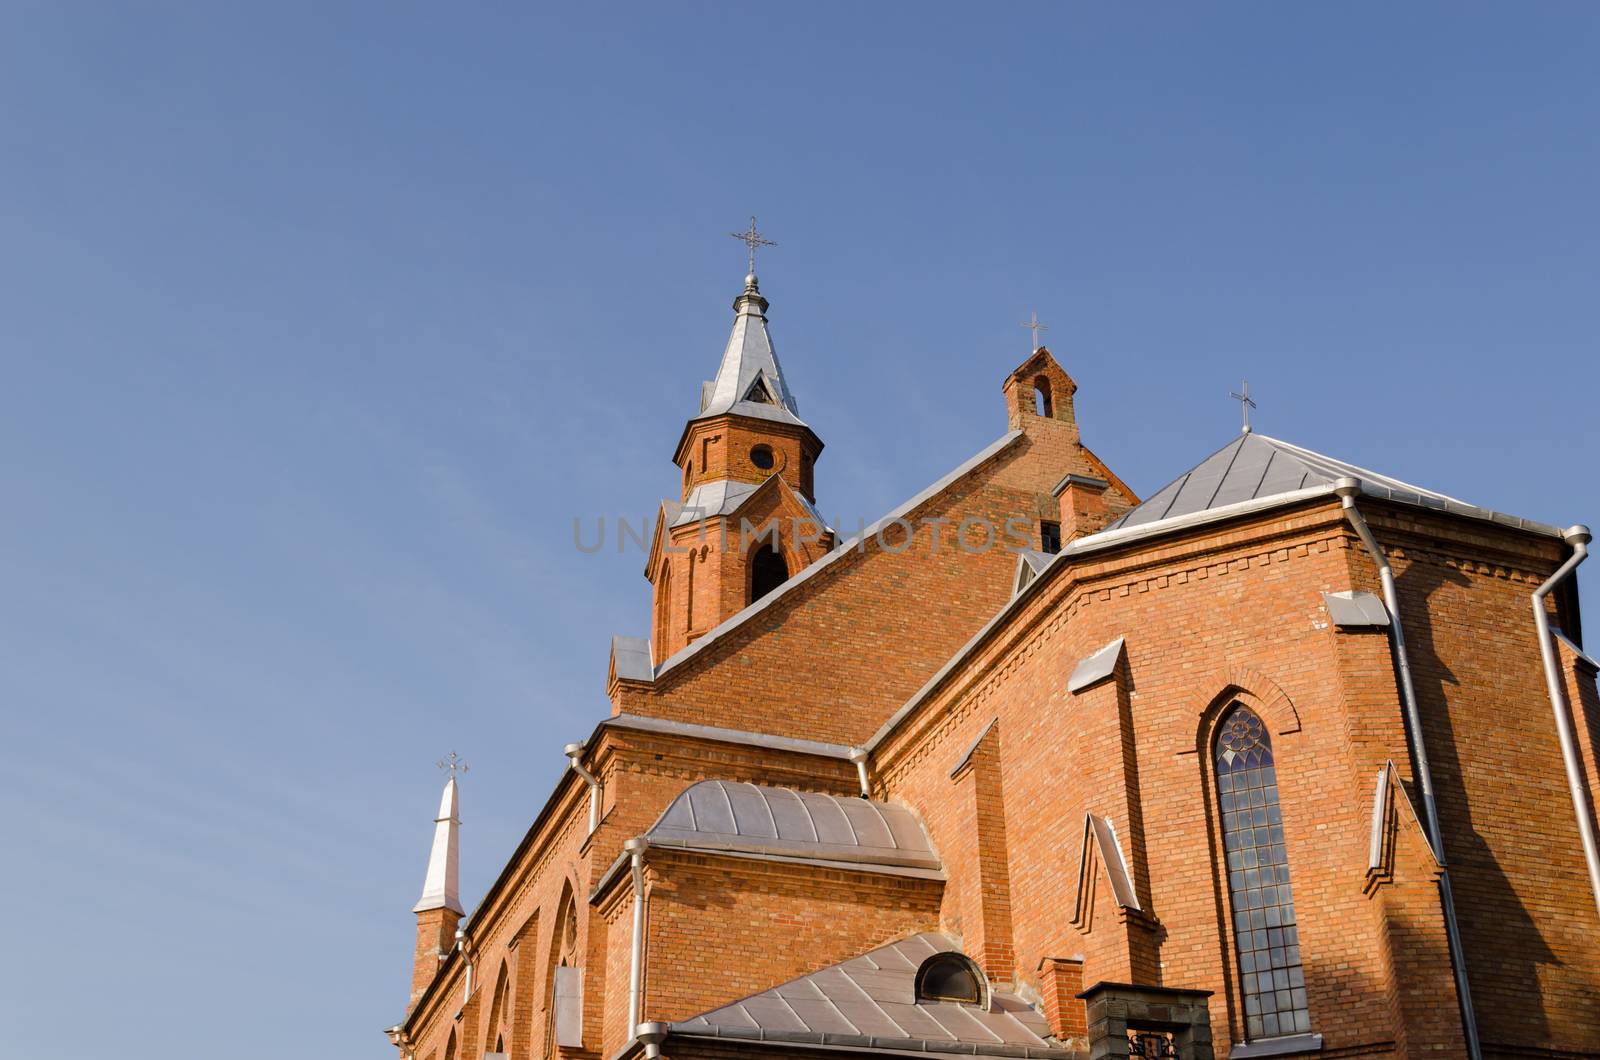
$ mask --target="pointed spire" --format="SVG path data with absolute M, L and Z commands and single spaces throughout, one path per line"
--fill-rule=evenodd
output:
M 453 770 L 443 790 L 427 872 L 421 897 L 412 911 L 417 913 L 442 908 L 461 915 L 463 911 L 459 897 L 459 843 L 458 788 Z
M 803 425 L 798 414 L 798 405 L 786 382 L 769 333 L 765 313 L 770 304 L 761 294 L 757 277 L 752 271 L 746 276 L 744 290 L 734 301 L 735 318 L 731 334 L 715 379 L 705 384 L 702 390 L 701 417 L 733 412 Z

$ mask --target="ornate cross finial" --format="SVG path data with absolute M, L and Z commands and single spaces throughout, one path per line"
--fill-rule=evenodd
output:
M 1242 433 L 1251 433 L 1249 418 L 1250 409 L 1256 407 L 1256 403 L 1249 395 L 1248 383 L 1246 379 L 1242 384 L 1242 393 L 1238 392 L 1231 393 L 1231 398 L 1240 402 L 1243 416 Z
M 1049 330 L 1048 326 L 1039 322 L 1036 312 L 1030 312 L 1030 321 L 1024 322 L 1019 325 L 1032 331 L 1033 339 L 1030 354 L 1037 351 L 1040 347 L 1039 332 Z
M 757 248 L 763 246 L 777 246 L 775 242 L 765 239 L 758 231 L 756 225 L 756 218 L 752 215 L 750 219 L 750 224 L 747 231 L 730 233 L 731 236 L 746 243 L 749 251 L 749 273 L 753 275 L 755 271 L 755 259 Z
M 458 773 L 464 774 L 470 771 L 470 767 L 453 750 L 447 757 L 440 760 L 437 764 L 438 768 L 447 772 L 453 780 Z

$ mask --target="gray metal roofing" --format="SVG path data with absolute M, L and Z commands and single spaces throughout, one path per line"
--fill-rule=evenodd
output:
M 1236 438 L 1108 526 L 1107 530 L 1143 525 L 1241 502 L 1331 483 L 1343 476 L 1360 478 L 1365 493 L 1443 509 L 1472 507 L 1450 497 L 1257 433 L 1245 433 Z
M 650 641 L 646 638 L 618 635 L 612 637 L 612 660 L 616 676 L 620 679 L 642 681 L 647 681 L 653 678 Z
M 758 484 L 754 484 L 724 479 L 701 483 L 696 486 L 680 507 L 678 516 L 667 523 L 671 528 L 711 517 L 725 515 L 736 510 L 743 501 L 758 488 Z
M 1065 1048 L 1047 1039 L 1048 1027 L 1044 1018 L 1019 997 L 990 988 L 990 1008 L 945 1001 L 916 1001 L 915 974 L 925 960 L 937 953 L 961 951 L 952 938 L 939 933 L 923 933 L 882 947 L 693 1018 L 671 1024 L 671 1032 L 721 1037 L 811 1043 L 876 1049 L 1055 1057 L 1068 1053 Z
M 769 334 L 759 293 L 753 286 L 746 288 L 746 295 L 755 294 L 754 298 L 742 296 L 735 302 L 737 309 L 731 333 L 715 379 L 702 388 L 702 406 L 697 418 L 734 411 L 744 414 L 803 425 L 798 414 L 798 404 L 788 387 Z M 776 405 L 745 400 L 756 380 L 761 380 Z
M 815 506 L 774 472 L 763 483 L 754 484 L 724 479 L 700 483 L 692 490 L 688 498 L 679 505 L 677 513 L 668 518 L 669 529 L 707 518 L 728 515 L 738 511 L 746 500 L 769 481 L 776 479 L 784 489 L 795 497 L 798 502 L 816 522 L 819 529 L 828 529 L 826 521 Z
M 646 835 L 652 845 L 767 854 L 818 860 L 939 869 L 941 865 L 922 827 L 908 808 L 892 804 L 727 781 L 707 780 L 691 785 L 676 798 Z

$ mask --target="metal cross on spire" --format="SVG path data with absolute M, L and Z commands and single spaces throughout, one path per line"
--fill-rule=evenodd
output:
M 1019 325 L 1032 331 L 1033 335 L 1032 346 L 1030 353 L 1035 352 L 1040 348 L 1039 332 L 1049 330 L 1049 326 L 1039 322 L 1036 311 L 1030 311 L 1030 321 L 1024 322 Z
M 775 242 L 765 239 L 758 231 L 756 225 L 756 218 L 752 214 L 748 231 L 728 233 L 733 237 L 746 243 L 749 253 L 749 273 L 753 275 L 755 271 L 755 258 L 758 247 L 767 246 L 777 246 Z
M 451 751 L 447 757 L 439 760 L 437 764 L 438 768 L 449 773 L 451 780 L 459 773 L 464 774 L 470 771 L 470 767 L 466 763 L 455 751 Z
M 1240 402 L 1243 416 L 1242 433 L 1250 433 L 1252 429 L 1249 420 L 1250 409 L 1257 407 L 1255 402 L 1249 395 L 1248 380 L 1242 382 L 1242 392 L 1234 392 L 1230 394 L 1231 398 Z

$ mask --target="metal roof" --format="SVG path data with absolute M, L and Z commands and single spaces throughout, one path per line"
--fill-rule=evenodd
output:
M 730 412 L 805 426 L 798 414 L 798 405 L 788 387 L 769 334 L 764 313 L 769 303 L 760 294 L 755 277 L 750 275 L 744 292 L 734 301 L 735 320 L 716 378 L 702 386 L 701 407 L 696 419 Z M 753 391 L 771 400 L 753 399 Z
M 922 827 L 908 808 L 893 804 L 728 781 L 708 780 L 691 785 L 676 798 L 646 835 L 652 845 L 786 856 L 814 860 L 902 866 L 936 870 L 942 867 Z
M 1322 596 L 1331 620 L 1335 626 L 1343 628 L 1386 627 L 1390 624 L 1388 612 L 1381 599 L 1370 592 L 1347 590 L 1336 592 L 1323 592 Z
M 1365 494 L 1449 510 L 1474 509 L 1462 501 L 1257 433 L 1244 433 L 1106 527 L 1107 531 L 1153 523 L 1230 505 L 1329 484 L 1344 476 L 1360 478 Z
M 618 635 L 612 637 L 612 661 L 616 677 L 624 680 L 647 681 L 652 680 L 654 671 L 651 659 L 651 642 L 646 638 Z
M 688 524 L 706 518 L 725 515 L 737 510 L 741 503 L 759 487 L 755 484 L 723 479 L 702 483 L 694 487 L 687 499 L 680 506 L 678 515 L 667 523 L 669 527 Z
M 1120 635 L 1104 647 L 1079 661 L 1067 682 L 1067 690 L 1072 693 L 1082 691 L 1112 675 L 1123 652 L 1125 641 Z
M 989 1008 L 949 1001 L 916 1001 L 915 976 L 922 963 L 935 954 L 961 951 L 953 939 L 941 933 L 923 933 L 885 946 L 669 1027 L 670 1033 L 769 1041 L 784 1041 L 888 1050 L 1021 1056 L 1064 1056 L 1068 1050 L 1045 1037 L 1050 1033 L 1045 1019 L 1022 999 L 989 986 Z

